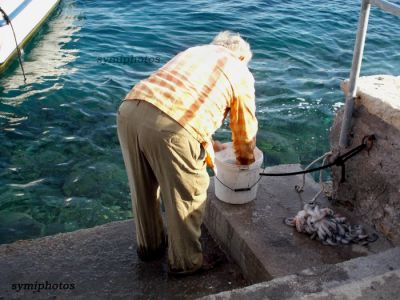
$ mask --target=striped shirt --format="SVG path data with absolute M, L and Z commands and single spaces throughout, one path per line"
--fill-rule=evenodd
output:
M 207 152 L 206 161 L 209 166 L 214 168 L 214 153 L 212 147 L 212 135 L 221 125 L 228 113 L 232 132 L 233 147 L 238 161 L 242 164 L 251 164 L 254 160 L 254 153 L 255 141 L 258 125 L 255 115 L 255 100 L 254 79 L 246 64 L 236 58 L 230 50 L 224 47 L 215 45 L 204 45 L 190 48 L 174 57 L 169 62 L 154 73 L 148 78 L 139 82 L 128 94 L 124 100 L 131 100 L 138 99 L 150 102 L 172 118 L 193 135 L 203 146 Z

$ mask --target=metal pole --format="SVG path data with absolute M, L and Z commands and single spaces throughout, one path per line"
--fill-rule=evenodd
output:
M 384 11 L 392 14 L 398 16 L 400 16 L 400 6 L 383 0 L 370 0 L 370 3 L 378 7 Z
M 349 91 L 346 96 L 346 100 L 344 113 L 340 135 L 339 143 L 339 147 L 344 148 L 348 146 L 349 131 L 351 124 L 354 105 L 357 89 L 357 83 L 360 72 L 363 55 L 366 34 L 368 25 L 369 16 L 371 5 L 369 0 L 362 0 L 362 2 L 359 20 L 358 28 L 354 50 L 353 55 L 352 68 L 350 74 L 349 87 Z

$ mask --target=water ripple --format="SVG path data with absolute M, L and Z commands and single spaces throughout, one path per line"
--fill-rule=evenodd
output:
M 16 60 L 0 80 L 0 212 L 24 213 L 24 218 L 31 218 L 32 227 L 41 229 L 3 238 L 0 242 L 86 227 L 131 216 L 127 180 L 116 134 L 115 113 L 122 99 L 132 86 L 158 68 L 175 54 L 191 46 L 210 42 L 217 32 L 227 29 L 240 32 L 251 45 L 254 53 L 250 68 L 256 80 L 256 101 L 259 124 L 258 145 L 265 153 L 267 165 L 282 163 L 308 163 L 328 149 L 328 133 L 335 111 L 343 102 L 343 95 L 339 87 L 340 81 L 348 77 L 350 69 L 359 11 L 359 1 L 332 0 L 323 2 L 315 0 L 303 1 L 258 0 L 240 1 L 220 1 L 196 0 L 191 2 L 142 0 L 135 1 L 77 0 L 64 0 L 57 11 L 24 50 L 24 62 L 29 84 L 24 84 Z M 397 74 L 400 67 L 400 24 L 399 19 L 372 8 L 362 70 L 362 74 Z M 215 137 L 225 140 L 230 140 L 229 126 L 225 124 Z M 152 57 L 152 62 L 124 62 L 123 57 Z M 6 226 L 18 226 L 18 214 Z M 5 225 L 0 222 L 2 233 Z

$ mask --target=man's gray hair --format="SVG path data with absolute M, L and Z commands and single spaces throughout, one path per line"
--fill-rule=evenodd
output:
M 250 46 L 240 35 L 240 34 L 229 31 L 223 31 L 218 34 L 211 43 L 211 44 L 215 45 L 219 45 L 227 48 L 234 52 L 237 57 L 247 63 L 251 60 L 252 56 L 252 52 L 251 51 Z

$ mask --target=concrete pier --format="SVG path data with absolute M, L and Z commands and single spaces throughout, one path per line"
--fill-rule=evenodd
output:
M 341 168 L 333 168 L 333 185 L 334 198 L 339 202 L 346 203 L 353 207 L 353 213 L 363 217 L 367 223 L 376 228 L 396 245 L 400 246 L 400 150 L 400 76 L 377 75 L 363 77 L 359 79 L 358 89 L 350 135 L 351 135 L 349 149 L 360 144 L 364 136 L 374 134 L 376 138 L 370 151 L 364 151 L 350 160 L 346 164 L 346 182 L 341 182 Z M 339 110 L 331 130 L 331 147 L 337 154 L 340 150 L 338 144 L 340 128 L 343 112 Z M 341 85 L 345 94 L 348 90 L 348 80 Z
M 140 262 L 135 252 L 134 226 L 132 221 L 116 222 L 88 229 L 27 241 L 21 241 L 0 246 L 0 299 L 193 299 L 201 297 L 212 299 L 280 299 L 315 299 L 323 299 L 327 295 L 339 295 L 338 299 L 358 299 L 339 297 L 348 290 L 375 288 L 375 294 L 389 296 L 384 299 L 398 299 L 391 296 L 390 291 L 400 292 L 399 277 L 400 261 L 399 248 L 395 248 L 382 236 L 374 243 L 367 246 L 353 245 L 335 247 L 323 245 L 283 223 L 283 218 L 294 216 L 301 207 L 301 202 L 293 186 L 302 184 L 301 176 L 267 177 L 261 180 L 256 200 L 243 205 L 231 205 L 222 202 L 215 197 L 213 184 L 210 185 L 206 209 L 205 224 L 208 229 L 201 239 L 205 253 L 222 257 L 222 263 L 215 269 L 198 275 L 181 278 L 170 277 L 167 273 L 166 257 L 151 263 Z M 305 189 L 301 196 L 306 203 L 314 196 L 320 187 L 307 175 Z M 265 170 L 269 172 L 298 171 L 299 165 L 281 165 Z M 351 223 L 363 224 L 362 220 L 353 217 L 343 209 L 331 207 L 348 217 Z M 322 195 L 318 200 L 322 206 L 332 206 Z M 43 285 L 39 293 L 39 283 Z M 225 255 L 221 252 L 220 247 L 225 251 Z
M 205 223 L 213 237 L 221 243 L 223 249 L 236 261 L 243 271 L 246 278 L 254 282 L 259 282 L 295 273 L 308 268 L 312 267 L 336 264 L 357 257 L 377 253 L 391 247 L 383 236 L 375 242 L 365 247 L 355 244 L 344 246 L 335 247 L 323 245 L 319 242 L 311 239 L 305 234 L 298 233 L 295 229 L 284 224 L 282 220 L 286 217 L 293 217 L 301 208 L 299 196 L 294 187 L 302 184 L 302 175 L 285 177 L 264 177 L 260 182 L 257 199 L 247 204 L 241 205 L 233 205 L 224 203 L 218 200 L 213 192 L 213 185 L 209 190 L 207 211 Z M 375 231 L 363 224 L 361 219 L 354 218 L 349 212 L 339 207 L 332 207 L 325 197 L 319 196 L 318 201 L 322 207 L 330 207 L 335 211 L 346 217 L 353 224 L 362 224 L 371 233 Z M 310 201 L 319 190 L 319 186 L 310 176 L 306 176 L 304 192 L 300 195 L 305 203 Z M 292 172 L 300 170 L 299 165 L 282 165 L 274 167 L 267 168 L 266 172 L 274 173 L 283 172 Z

